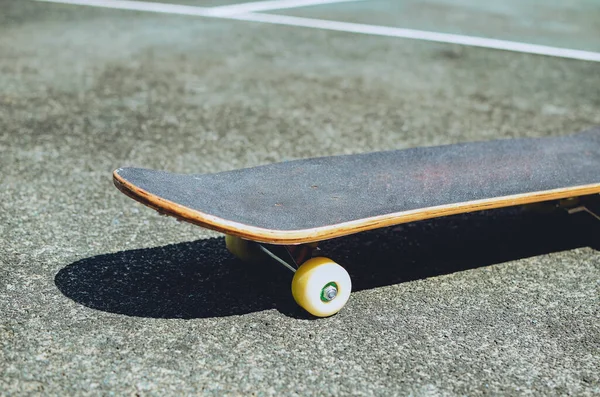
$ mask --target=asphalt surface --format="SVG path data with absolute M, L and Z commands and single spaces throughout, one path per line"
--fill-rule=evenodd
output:
M 125 165 L 194 173 L 214 172 L 290 159 L 497 138 L 564 135 L 600 124 L 600 64 L 596 63 L 398 39 L 261 24 L 6 0 L 0 0 L 0 252 L 0 395 L 195 395 L 600 395 L 600 282 L 599 223 L 589 216 L 515 208 L 413 223 L 323 243 L 323 252 L 348 268 L 356 289 L 344 310 L 332 318 L 315 320 L 296 307 L 289 290 L 290 274 L 276 265 L 250 266 L 231 257 L 220 235 L 158 215 L 119 193 L 112 185 L 111 170 Z

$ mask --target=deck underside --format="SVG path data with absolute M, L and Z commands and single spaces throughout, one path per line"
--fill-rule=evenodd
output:
M 206 227 L 260 241 L 276 243 L 299 243 L 325 239 L 384 226 L 458 213 L 596 193 L 600 192 L 600 128 L 566 137 L 533 139 L 515 139 L 401 150 L 293 161 L 214 174 L 186 175 L 136 168 L 123 168 L 115 171 L 114 178 L 117 187 L 131 197 L 157 210 Z

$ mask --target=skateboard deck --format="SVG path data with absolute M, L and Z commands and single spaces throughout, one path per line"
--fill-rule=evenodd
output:
M 313 242 L 396 224 L 461 213 L 600 193 L 600 127 L 564 137 L 506 139 L 484 142 L 477 142 L 298 160 L 211 174 L 179 174 L 140 168 L 118 168 L 113 175 L 116 187 L 132 198 L 162 213 L 211 229 L 258 242 L 289 245 Z

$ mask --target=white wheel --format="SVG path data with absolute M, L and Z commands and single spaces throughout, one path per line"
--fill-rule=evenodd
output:
M 292 294 L 295 300 L 300 306 L 313 315 L 319 317 L 325 317 L 330 316 L 340 311 L 349 299 L 351 291 L 351 281 L 349 275 L 345 269 L 328 258 L 321 257 L 317 257 L 309 260 L 302 264 L 296 272 L 292 281 Z

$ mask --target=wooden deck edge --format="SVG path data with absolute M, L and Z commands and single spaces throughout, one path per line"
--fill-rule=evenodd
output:
M 113 181 L 116 187 L 122 192 L 133 199 L 159 212 L 205 228 L 259 242 L 272 244 L 291 245 L 325 240 L 369 230 L 422 220 L 464 213 L 561 199 L 600 193 L 600 183 L 528 193 L 493 198 L 405 211 L 309 229 L 295 230 L 272 230 L 243 224 L 200 212 L 161 198 L 135 186 L 119 176 L 118 169 L 113 172 Z

